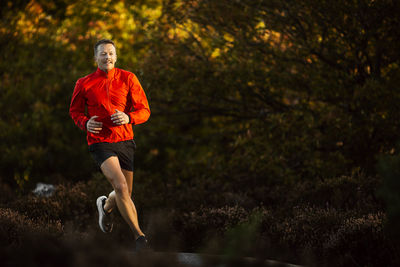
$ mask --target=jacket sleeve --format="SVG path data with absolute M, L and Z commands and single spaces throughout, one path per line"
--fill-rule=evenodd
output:
M 78 80 L 75 86 L 71 101 L 69 112 L 71 117 L 79 128 L 85 131 L 86 131 L 86 123 L 89 119 L 85 114 L 85 108 L 86 100 L 84 96 L 84 90 L 81 84 L 80 80 Z
M 130 95 L 133 107 L 132 111 L 127 114 L 130 118 L 130 123 L 133 124 L 140 124 L 146 122 L 150 116 L 150 110 L 148 102 L 144 91 L 139 81 L 133 73 L 130 78 Z

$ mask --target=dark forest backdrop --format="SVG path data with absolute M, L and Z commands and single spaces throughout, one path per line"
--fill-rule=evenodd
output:
M 387 0 L 322 1 L 310 0 L 292 1 L 262 0 L 197 0 L 185 1 L 157 0 L 127 1 L 22 0 L 2 2 L 0 28 L 0 175 L 1 187 L 0 228 L 4 247 L 20 247 L 22 232 L 48 232 L 59 241 L 71 233 L 85 233 L 96 226 L 94 200 L 98 194 L 106 194 L 110 188 L 90 158 L 84 133 L 75 126 L 67 113 L 76 80 L 94 71 L 93 46 L 98 39 L 109 38 L 116 42 L 118 57 L 117 67 L 135 72 L 145 89 L 152 112 L 149 122 L 134 127 L 138 147 L 135 159 L 134 198 L 146 229 L 153 234 L 155 248 L 223 253 L 275 258 L 312 265 L 386 266 L 399 264 L 398 225 L 400 218 L 400 134 L 400 2 Z M 30 192 L 38 181 L 59 185 L 55 196 L 46 199 L 33 196 Z M 121 220 L 120 232 L 112 237 L 117 242 L 129 242 L 122 237 L 126 231 Z

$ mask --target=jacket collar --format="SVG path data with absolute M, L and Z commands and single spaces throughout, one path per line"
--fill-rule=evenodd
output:
M 108 73 L 105 72 L 99 68 L 97 68 L 96 73 L 98 75 L 105 78 L 109 78 L 113 77 L 116 71 L 116 70 L 115 66 L 112 70 L 108 71 Z

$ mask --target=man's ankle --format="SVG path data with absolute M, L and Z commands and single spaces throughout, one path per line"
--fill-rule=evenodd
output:
M 112 207 L 111 209 L 107 209 L 106 206 L 108 198 L 105 200 L 104 199 L 103 206 L 103 210 L 107 216 L 108 215 L 111 214 L 112 210 Z

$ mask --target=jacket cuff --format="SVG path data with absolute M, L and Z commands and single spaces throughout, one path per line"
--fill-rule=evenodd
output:
M 128 112 L 129 122 L 127 123 L 132 124 L 134 125 L 135 123 L 134 124 L 133 112 L 130 112 L 129 114 Z
M 87 131 L 87 126 L 89 119 L 86 119 L 82 124 L 82 130 Z

